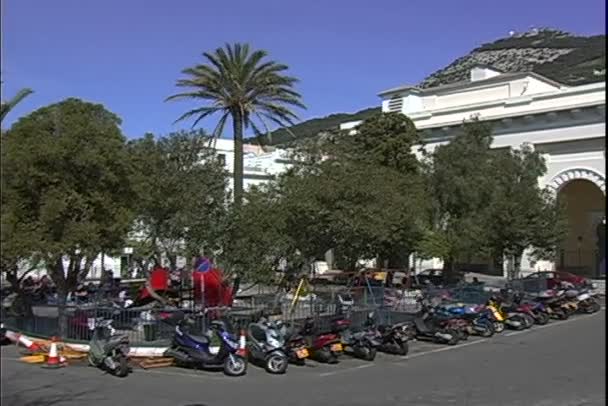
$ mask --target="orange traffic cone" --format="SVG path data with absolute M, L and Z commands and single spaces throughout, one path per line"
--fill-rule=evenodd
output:
M 243 357 L 247 357 L 247 353 L 246 340 L 245 330 L 241 329 L 240 331 L 239 342 L 239 347 L 237 351 L 236 350 L 236 354 Z
M 41 367 L 46 368 L 53 368 L 51 369 L 60 368 L 66 366 L 66 359 L 58 355 L 57 345 L 57 341 L 56 337 L 52 337 L 51 342 L 49 353 L 46 364 Z
M 27 352 L 31 353 L 40 352 L 42 349 L 40 345 L 35 342 L 34 342 L 25 336 L 18 334 L 16 344 L 21 344 L 26 348 Z

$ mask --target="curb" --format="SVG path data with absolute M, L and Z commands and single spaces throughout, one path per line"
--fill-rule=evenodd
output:
M 134 357 L 163 357 L 165 352 L 170 347 L 131 347 L 128 355 Z M 7 330 L 5 336 L 12 342 L 18 346 L 20 343 L 20 338 L 25 338 L 35 342 L 37 339 L 13 331 Z M 89 344 L 82 344 L 63 342 L 64 345 L 71 349 L 76 351 L 87 352 L 89 351 Z M 219 347 L 210 347 L 210 351 L 214 352 L 219 350 Z

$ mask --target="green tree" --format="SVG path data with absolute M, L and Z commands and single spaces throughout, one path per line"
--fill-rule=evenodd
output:
M 219 234 L 225 220 L 227 199 L 227 175 L 216 153 L 209 146 L 209 137 L 202 131 L 172 133 L 168 136 L 156 139 L 150 134 L 129 143 L 130 158 L 135 168 L 133 182 L 137 197 L 135 228 L 130 241 L 134 248 L 134 259 L 144 271 L 147 267 L 150 259 L 159 263 L 163 257 L 168 258 L 172 269 L 177 268 L 176 261 L 178 256 L 193 257 L 203 253 L 210 254 L 220 248 Z
M 528 145 L 523 145 L 518 149 L 510 149 L 506 151 L 496 151 L 493 158 L 493 171 L 491 175 L 495 181 L 492 196 L 488 204 L 486 229 L 489 231 L 488 238 L 489 251 L 497 258 L 508 257 L 511 261 L 510 277 L 517 277 L 520 271 L 522 255 L 530 247 L 539 259 L 553 259 L 556 249 L 566 232 L 565 218 L 557 201 L 550 193 L 539 186 L 538 179 L 546 174 L 546 165 L 541 154 Z
M 454 269 L 455 262 L 460 258 L 482 254 L 487 246 L 488 231 L 485 226 L 483 214 L 486 210 L 493 192 L 493 179 L 490 175 L 492 167 L 492 154 L 490 147 L 492 140 L 491 128 L 488 124 L 475 119 L 464 123 L 462 132 L 457 135 L 447 144 L 438 146 L 427 158 L 425 164 L 428 189 L 431 205 L 428 219 L 430 227 L 419 243 L 419 253 L 424 257 L 438 257 L 443 259 L 447 277 Z
M 363 164 L 378 165 L 393 169 L 407 176 L 417 175 L 420 168 L 420 164 L 412 149 L 420 142 L 420 138 L 413 122 L 406 116 L 400 113 L 379 113 L 365 120 L 354 129 L 354 133 L 347 131 L 340 131 L 326 140 L 324 152 L 332 156 Z
M 1 102 L 0 107 L 0 121 L 1 123 L 10 112 L 12 110 L 24 99 L 28 96 L 34 92 L 28 88 L 24 88 L 19 91 L 14 97 L 9 100 L 5 102 Z
M 419 140 L 414 124 L 405 115 L 394 113 L 381 113 L 369 118 L 356 128 L 354 134 L 349 131 L 334 131 L 314 142 L 302 144 L 293 155 L 298 165 L 283 178 L 285 195 L 293 196 L 290 221 L 295 223 L 288 229 L 302 231 L 303 241 L 298 242 L 300 246 L 312 245 L 309 250 L 302 249 L 314 258 L 319 257 L 328 249 L 335 248 L 336 257 L 343 267 L 354 270 L 359 259 L 381 257 L 403 265 L 421 234 L 427 203 L 420 165 L 412 150 Z
M 286 232 L 287 228 L 286 220 L 289 216 L 285 206 L 278 198 L 278 192 L 276 183 L 272 182 L 265 185 L 255 186 L 246 192 L 241 206 L 231 205 L 228 226 L 222 236 L 222 249 L 218 259 L 227 275 L 238 275 L 248 282 L 253 283 L 272 283 L 275 279 L 275 275 L 281 264 L 282 260 L 288 257 L 293 250 L 293 243 L 290 237 Z
M 268 52 L 261 50 L 250 51 L 249 45 L 237 43 L 216 49 L 214 53 L 204 52 L 206 63 L 182 70 L 188 78 L 179 80 L 176 85 L 189 90 L 169 97 L 166 100 L 191 99 L 206 102 L 204 106 L 193 109 L 180 116 L 177 121 L 195 117 L 193 127 L 206 117 L 218 113 L 220 117 L 212 137 L 220 137 L 228 120 L 232 120 L 234 144 L 234 201 L 237 206 L 241 204 L 243 192 L 243 136 L 246 129 L 251 128 L 256 135 L 270 132 L 268 122 L 280 126 L 293 125 L 298 116 L 290 108 L 295 107 L 304 108 L 300 94 L 293 89 L 298 79 L 284 74 L 288 67 L 282 64 L 265 60 Z
M 67 295 L 89 271 L 89 266 L 102 249 L 120 249 L 131 223 L 134 194 L 131 185 L 131 170 L 123 136 L 119 127 L 121 120 L 102 106 L 72 98 L 40 109 L 21 119 L 3 136 L 2 161 L 2 244 L 11 247 L 11 256 L 26 258 L 37 256 L 46 264 L 49 274 L 57 288 L 60 306 L 60 333 L 65 334 L 66 324 L 63 309 Z

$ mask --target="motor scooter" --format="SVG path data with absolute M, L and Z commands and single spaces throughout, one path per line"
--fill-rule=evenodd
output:
M 170 349 L 165 352 L 166 356 L 173 357 L 178 365 L 197 368 L 206 368 L 222 366 L 225 374 L 229 376 L 240 376 L 245 374 L 247 370 L 247 362 L 244 352 L 245 348 L 240 348 L 239 343 L 233 334 L 229 331 L 228 323 L 222 320 L 212 320 L 209 328 L 202 336 L 194 335 L 188 332 L 189 326 L 194 324 L 193 320 L 182 312 L 177 312 L 164 321 L 175 326 L 175 330 Z M 215 337 L 220 343 L 218 352 L 212 352 L 210 348 L 211 341 Z
M 391 325 L 376 325 L 376 320 L 373 313 L 370 313 L 367 318 L 366 325 L 369 329 L 376 329 L 376 340 L 380 343 L 377 350 L 390 354 L 405 356 L 409 351 L 409 339 L 415 334 L 412 330 L 411 323 L 406 322 L 398 323 Z
M 116 330 L 112 326 L 112 319 L 96 318 L 92 319 L 93 325 L 89 327 L 93 330 L 93 334 L 89 344 L 88 361 L 90 365 L 106 371 L 118 377 L 126 377 L 130 371 L 128 360 L 128 355 L 130 348 L 128 335 L 124 334 L 116 334 Z
M 265 318 L 261 318 L 257 323 L 251 323 L 248 327 L 247 333 L 249 354 L 251 361 L 263 364 L 267 372 L 274 374 L 282 374 L 286 372 L 288 367 L 289 359 L 286 348 L 286 341 L 279 325 Z
M 300 336 L 306 341 L 308 350 L 312 359 L 324 363 L 335 364 L 339 362 L 338 358 L 343 352 L 344 348 L 339 334 L 333 332 L 325 333 L 320 332 L 316 324 L 312 318 L 307 318 L 301 331 L 300 332 Z
M 377 352 L 377 348 L 380 344 L 380 342 L 376 340 L 376 334 L 375 330 L 366 329 L 355 331 L 351 330 L 351 321 L 343 318 L 339 318 L 334 320 L 332 324 L 333 326 L 332 332 L 339 334 L 345 353 L 352 355 L 357 358 L 363 359 L 367 361 L 374 361 Z

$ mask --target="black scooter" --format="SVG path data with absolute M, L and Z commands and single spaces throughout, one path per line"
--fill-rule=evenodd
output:
M 458 343 L 460 334 L 457 330 L 446 328 L 444 328 L 440 325 L 441 321 L 435 318 L 432 311 L 425 302 L 422 302 L 422 309 L 415 318 L 414 321 L 409 323 L 412 327 L 411 334 L 413 334 L 412 338 L 419 340 L 427 340 L 450 345 L 454 345 Z
M 374 361 L 377 351 L 377 347 L 381 344 L 376 339 L 375 331 L 365 330 L 352 331 L 350 327 L 352 321 L 342 318 L 333 320 L 333 332 L 340 335 L 341 341 L 344 347 L 345 353 L 367 361 Z
M 382 325 L 376 326 L 376 321 L 373 312 L 368 317 L 365 325 L 376 330 L 376 339 L 379 343 L 378 350 L 385 353 L 404 356 L 409 352 L 409 341 L 411 336 L 415 334 L 410 323 L 406 322 L 399 323 L 392 325 Z

